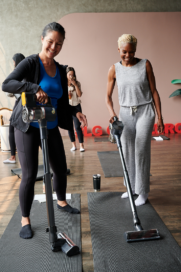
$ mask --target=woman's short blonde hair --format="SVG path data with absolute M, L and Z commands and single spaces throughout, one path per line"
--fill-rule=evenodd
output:
M 124 34 L 118 38 L 118 48 L 120 48 L 122 43 L 130 43 L 135 44 L 135 47 L 137 45 L 137 41 L 136 37 L 135 37 L 131 34 Z

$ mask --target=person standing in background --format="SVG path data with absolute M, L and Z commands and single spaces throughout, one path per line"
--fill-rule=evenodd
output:
M 16 162 L 16 155 L 15 157 L 16 149 L 15 139 L 14 130 L 14 125 L 13 127 L 10 123 L 9 128 L 9 140 L 11 152 L 11 156 L 10 158 L 3 161 L 4 164 L 15 164 Z M 25 60 L 25 56 L 23 54 L 19 53 L 18 53 L 13 56 L 14 69 L 24 58 Z M 15 104 L 20 96 L 20 94 L 18 94 L 8 93 L 7 97 L 15 97 L 16 99 L 16 100 Z
M 79 81 L 77 81 L 76 75 L 75 71 L 73 67 L 67 67 L 66 72 L 67 72 L 68 86 L 69 103 L 71 106 L 72 107 L 80 112 L 82 112 L 81 105 L 81 101 L 79 97 L 81 97 L 82 96 L 81 85 Z M 85 151 L 84 146 L 84 142 L 83 133 L 81 127 L 80 128 L 81 125 L 77 117 L 73 115 L 72 117 L 73 117 L 74 124 L 77 134 L 79 140 L 80 148 L 80 152 L 84 152 Z M 73 151 L 77 150 L 76 144 L 74 131 L 68 131 L 69 136 L 72 143 L 72 148 L 69 150 Z

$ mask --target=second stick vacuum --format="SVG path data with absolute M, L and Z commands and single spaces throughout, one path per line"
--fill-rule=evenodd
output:
M 159 239 L 161 238 L 158 230 L 156 229 L 144 230 L 142 226 L 139 218 L 137 212 L 131 188 L 130 180 L 129 179 L 129 175 L 126 166 L 123 154 L 121 142 L 120 138 L 122 134 L 124 127 L 123 123 L 120 120 L 119 122 L 117 117 L 114 117 L 114 121 L 113 123 L 109 125 L 110 131 L 110 139 L 112 142 L 116 142 L 119 152 L 122 164 L 124 175 L 124 177 L 126 185 L 130 203 L 133 216 L 133 222 L 135 230 L 136 231 L 129 231 L 125 232 L 125 237 L 127 242 L 133 242 L 151 240 L 155 239 Z

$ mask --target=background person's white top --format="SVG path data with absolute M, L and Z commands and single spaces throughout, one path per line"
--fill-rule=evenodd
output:
M 76 92 L 75 87 L 71 86 L 68 86 L 68 92 L 70 91 L 72 93 L 72 97 L 73 98 L 69 99 L 69 104 L 72 106 L 76 106 L 81 103 L 81 101 L 79 97 L 78 97 Z M 81 85 L 80 82 L 77 81 L 78 88 L 80 89 L 81 93 L 82 93 L 81 89 Z
M 147 77 L 146 68 L 146 63 L 147 59 L 143 59 L 133 66 L 129 67 L 124 66 L 119 62 L 115 64 L 116 78 L 118 89 L 118 94 L 119 102 L 120 106 L 130 107 L 144 105 L 152 102 L 152 96 L 149 84 Z

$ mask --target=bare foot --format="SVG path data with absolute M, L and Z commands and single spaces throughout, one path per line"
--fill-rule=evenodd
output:
M 65 201 L 67 200 L 61 201 L 58 200 L 57 203 L 59 205 L 62 207 L 66 206 L 68 203 Z
M 16 160 L 15 156 L 12 156 L 8 159 L 11 161 L 15 161 Z
M 30 222 L 30 218 L 28 217 L 22 217 L 21 223 L 22 225 L 22 227 L 26 225 L 31 224 Z
M 76 148 L 76 142 L 72 142 L 72 148 Z

